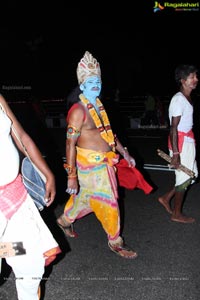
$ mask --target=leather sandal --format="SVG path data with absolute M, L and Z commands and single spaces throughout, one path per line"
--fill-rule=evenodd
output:
M 110 250 L 118 255 L 123 258 L 131 259 L 135 259 L 138 255 L 135 251 L 131 250 L 128 246 L 124 244 L 123 240 L 121 241 L 120 242 L 115 244 L 110 244 L 112 243 L 108 242 L 108 247 L 109 245 Z
M 68 226 L 64 216 L 63 215 L 61 216 L 57 219 L 57 224 L 64 233 L 66 237 L 69 237 L 74 238 L 78 236 L 78 235 L 73 229 L 73 224 L 69 224 Z M 60 219 L 64 224 L 65 222 L 65 225 L 63 225 L 60 223 L 59 222 Z

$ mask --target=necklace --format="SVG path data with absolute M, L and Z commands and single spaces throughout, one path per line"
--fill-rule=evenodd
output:
M 115 151 L 115 140 L 110 124 L 109 119 L 106 112 L 104 107 L 99 98 L 96 99 L 96 102 L 99 110 L 100 116 L 100 117 L 98 115 L 93 105 L 85 98 L 83 94 L 80 94 L 79 99 L 80 97 L 81 102 L 86 106 L 96 126 L 99 131 L 102 138 L 109 144 L 113 151 Z

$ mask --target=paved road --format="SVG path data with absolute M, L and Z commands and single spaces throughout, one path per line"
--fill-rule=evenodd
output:
M 107 245 L 106 236 L 100 224 L 92 214 L 76 222 L 75 228 L 79 235 L 76 239 L 66 239 L 55 223 L 56 217 L 61 214 L 66 200 L 65 187 L 65 174 L 61 172 L 62 166 L 61 162 L 55 158 L 54 163 L 54 169 L 57 175 L 57 182 L 58 190 L 56 202 L 52 207 L 43 211 L 42 216 L 62 248 L 63 253 L 52 266 L 48 267 L 43 282 L 44 300 L 131 300 L 200 300 L 200 275 L 199 271 L 200 243 L 200 187 L 199 183 L 193 185 L 188 193 L 184 208 L 185 214 L 196 217 L 196 224 L 180 224 L 170 221 L 170 217 L 157 201 L 158 196 L 164 193 L 167 189 L 169 184 L 173 182 L 174 172 L 151 170 L 143 170 L 146 177 L 155 187 L 154 192 L 149 195 L 145 195 L 142 190 L 121 191 L 120 202 L 123 226 L 123 236 L 127 244 L 138 252 L 138 257 L 134 260 L 129 260 L 119 257 L 110 251 Z M 13 274 L 4 262 L 0 285 L 0 300 L 17 300 Z
M 48 268 L 43 281 L 45 289 L 45 299 L 52 300 L 130 300 L 200 300 L 199 279 L 200 237 L 199 233 L 200 223 L 200 185 L 195 183 L 190 190 L 184 208 L 186 214 L 196 217 L 196 224 L 179 224 L 171 221 L 169 216 L 157 201 L 158 196 L 167 190 L 167 183 L 173 182 L 173 172 L 155 171 L 148 171 L 150 178 L 158 187 L 151 195 L 145 195 L 142 190 L 126 191 L 120 201 L 124 221 L 123 234 L 126 242 L 138 252 L 138 257 L 134 260 L 127 260 L 119 257 L 110 251 L 107 246 L 107 240 L 101 226 L 92 214 L 76 222 L 75 227 L 79 234 L 79 238 L 66 240 L 62 233 L 55 223 L 55 218 L 61 213 L 64 206 L 64 199 L 54 207 L 43 212 L 43 216 L 61 246 L 63 253 L 53 266 Z M 16 299 L 13 273 L 4 265 L 2 276 L 5 280 L 0 287 L 0 300 L 12 300 Z

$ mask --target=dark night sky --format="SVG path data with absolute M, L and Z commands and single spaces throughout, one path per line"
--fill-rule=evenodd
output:
M 167 10 L 156 13 L 153 12 L 154 1 L 148 1 L 148 6 L 140 0 L 141 4 L 133 3 L 128 4 L 124 1 L 119 4 L 109 2 L 109 7 L 98 2 L 78 4 L 65 1 L 58 1 L 54 3 L 43 2 L 39 4 L 35 1 L 18 2 L 9 0 L 3 6 L 1 3 L 1 19 L 0 24 L 1 42 L 0 46 L 1 86 L 20 85 L 30 85 L 32 94 L 43 97 L 63 97 L 77 84 L 76 75 L 76 65 L 86 50 L 90 51 L 100 63 L 102 71 L 103 86 L 107 92 L 118 87 L 126 94 L 144 94 L 148 89 L 157 94 L 168 94 L 174 87 L 174 67 L 180 63 L 193 63 L 200 67 L 199 30 L 199 12 L 178 12 Z

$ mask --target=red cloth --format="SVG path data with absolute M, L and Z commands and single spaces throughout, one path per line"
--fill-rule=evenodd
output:
M 153 187 L 145 180 L 143 176 L 140 172 L 136 167 L 133 168 L 128 166 L 128 162 L 124 159 L 121 159 L 115 166 L 117 169 L 117 175 L 119 183 L 119 186 L 124 187 L 127 189 L 132 190 L 136 188 L 141 189 L 143 190 L 145 194 L 149 194 L 153 189 Z
M 191 138 L 194 139 L 194 134 L 192 130 L 188 131 L 190 132 L 184 132 L 178 131 L 178 151 L 181 152 L 182 152 L 182 149 L 184 141 L 184 137 L 186 136 Z M 171 151 L 172 150 L 171 139 L 170 141 L 170 136 L 168 136 L 168 147 Z
M 18 174 L 14 181 L 4 186 L 0 186 L 1 194 L 0 199 L 0 209 L 1 211 L 7 219 L 11 219 L 11 218 L 19 208 L 25 200 L 27 196 L 27 191 L 22 181 L 22 177 L 21 174 Z

